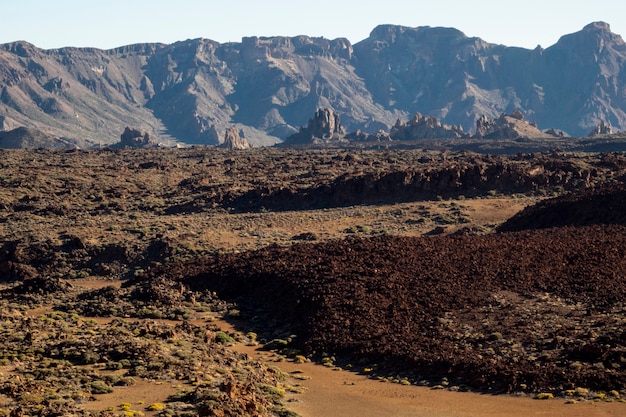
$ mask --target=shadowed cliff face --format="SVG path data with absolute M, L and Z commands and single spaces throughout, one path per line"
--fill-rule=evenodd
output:
M 126 126 L 132 126 L 160 140 L 174 139 L 188 143 L 219 144 L 226 128 L 235 125 L 254 146 L 275 144 L 297 131 L 318 108 L 331 108 L 339 114 L 347 131 L 360 130 L 371 133 L 392 126 L 399 117 L 405 119 L 417 112 L 440 119 L 443 123 L 462 126 L 465 131 L 472 131 L 481 114 L 494 118 L 517 109 L 541 128 L 553 127 L 583 137 L 603 119 L 619 130 L 626 129 L 626 43 L 604 23 L 592 23 L 577 33 L 565 35 L 552 48 L 529 50 L 491 44 L 450 28 L 380 26 L 374 29 L 369 38 L 353 46 L 345 39 L 298 37 L 245 38 L 239 43 L 220 44 L 203 38 L 170 44 L 138 44 L 105 51 L 91 48 L 66 48 L 46 51 L 24 42 L 0 45 L 0 119 L 6 130 L 25 124 L 53 135 L 94 143 L 114 143 Z

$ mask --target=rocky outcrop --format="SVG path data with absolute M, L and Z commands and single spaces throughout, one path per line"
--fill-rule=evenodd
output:
M 561 136 L 553 130 L 545 132 L 539 130 L 536 123 L 525 121 L 523 114 L 519 111 L 513 111 L 510 115 L 502 114 L 496 119 L 490 119 L 483 114 L 476 122 L 476 132 L 475 136 L 479 138 L 490 139 L 515 139 L 522 138 L 531 139 L 544 138 L 554 136 Z
M 462 126 L 454 126 L 443 124 L 436 118 L 416 113 L 412 119 L 405 123 L 398 119 L 396 123 L 390 130 L 390 137 L 394 140 L 408 140 L 429 139 L 452 138 L 459 138 L 467 136 L 464 132 Z
M 613 134 L 613 130 L 611 125 L 603 120 L 601 120 L 599 124 L 589 133 L 588 137 L 593 137 Z
M 341 124 L 339 114 L 333 110 L 328 108 L 317 110 L 313 118 L 310 119 L 306 127 L 301 127 L 299 132 L 287 138 L 284 143 L 286 145 L 337 142 L 343 139 L 346 133 L 345 129 Z
M 251 147 L 248 141 L 243 137 L 242 138 L 240 134 L 236 127 L 233 126 L 226 130 L 224 141 L 219 147 L 233 150 L 235 149 L 239 150 L 248 149 Z
M 140 130 L 128 127 L 126 127 L 124 131 L 120 137 L 120 142 L 116 143 L 110 147 L 116 149 L 133 148 L 150 148 L 158 146 L 158 143 L 152 140 L 147 132 L 143 134 Z

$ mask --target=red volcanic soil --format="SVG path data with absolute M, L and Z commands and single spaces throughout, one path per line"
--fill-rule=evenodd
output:
M 626 331 L 624 327 L 626 291 L 626 226 L 589 226 L 575 228 L 571 227 L 481 236 L 395 237 L 388 236 L 269 248 L 238 254 L 227 254 L 174 264 L 150 272 L 150 276 L 167 276 L 181 281 L 195 291 L 216 291 L 220 297 L 239 300 L 242 306 L 259 305 L 269 317 L 265 322 L 254 316 L 259 332 L 270 321 L 286 323 L 288 331 L 297 335 L 291 346 L 313 357 L 332 356 L 340 363 L 353 365 L 353 369 L 378 375 L 405 377 L 413 383 L 450 386 L 489 392 L 553 392 L 557 394 L 579 387 L 608 391 L 626 389 Z

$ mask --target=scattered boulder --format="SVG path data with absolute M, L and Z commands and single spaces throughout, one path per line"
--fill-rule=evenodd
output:
M 340 141 L 345 136 L 346 132 L 340 121 L 340 115 L 333 110 L 328 108 L 317 110 L 314 117 L 308 121 L 307 127 L 301 127 L 299 132 L 290 136 L 285 140 L 284 144 L 300 144 L 323 143 L 333 141 Z
M 414 115 L 413 119 L 409 120 L 405 125 L 399 118 L 390 131 L 390 137 L 394 140 L 408 140 L 431 139 L 458 138 L 467 137 L 461 126 L 457 126 L 442 124 L 437 118 L 429 116 L 423 115 L 418 112 Z
M 120 142 L 116 143 L 110 147 L 116 149 L 139 148 L 150 148 L 158 146 L 158 143 L 151 139 L 149 133 L 142 133 L 140 130 L 128 127 L 126 127 L 120 138 Z
M 227 129 L 225 134 L 224 141 L 219 147 L 233 150 L 234 149 L 240 149 L 238 150 L 248 149 L 251 147 L 249 143 L 237 129 L 234 126 Z

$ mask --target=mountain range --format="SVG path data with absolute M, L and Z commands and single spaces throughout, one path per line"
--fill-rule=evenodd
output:
M 585 136 L 603 120 L 619 130 L 626 130 L 626 43 L 603 22 L 594 22 L 578 32 L 562 36 L 554 46 L 532 50 L 489 43 L 453 28 L 382 25 L 375 28 L 367 39 L 353 45 L 347 40 L 303 36 L 291 37 L 247 37 L 236 43 L 220 43 L 201 38 L 168 44 L 137 44 L 106 50 L 91 48 L 65 48 L 45 50 L 23 41 L 0 45 L 0 130 L 8 131 L 23 125 L 63 139 L 63 143 L 95 145 L 116 143 L 126 126 L 143 131 L 162 142 L 216 145 L 222 143 L 225 131 L 235 126 L 253 146 L 275 145 L 297 131 L 320 108 L 330 108 L 339 114 L 345 130 L 371 132 L 389 129 L 399 119 L 407 119 L 418 112 L 471 132 L 482 115 L 492 118 L 517 110 L 541 128 L 557 128 L 572 136 Z

